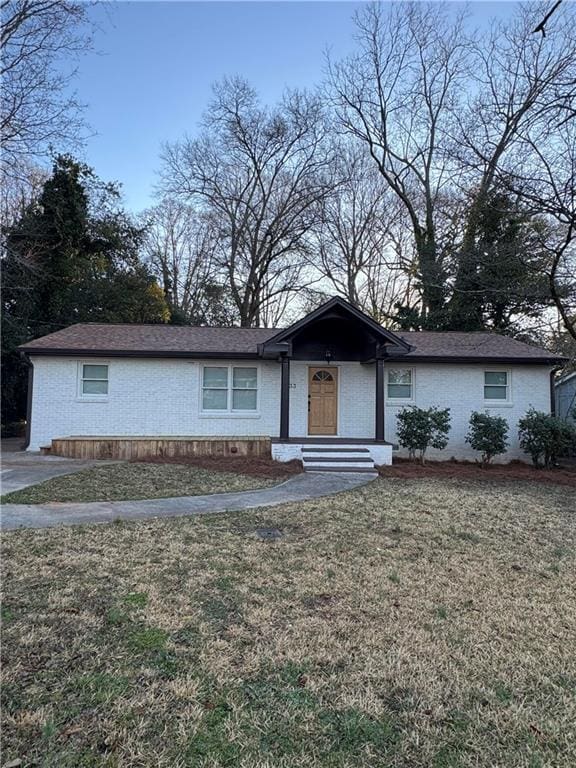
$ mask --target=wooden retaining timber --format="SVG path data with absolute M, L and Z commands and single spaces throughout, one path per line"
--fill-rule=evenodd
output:
M 230 456 L 271 457 L 271 441 L 269 437 L 178 437 L 168 436 L 164 437 L 100 436 L 89 437 L 81 436 L 70 436 L 51 440 L 50 454 L 69 458 L 131 460 L 153 457 Z

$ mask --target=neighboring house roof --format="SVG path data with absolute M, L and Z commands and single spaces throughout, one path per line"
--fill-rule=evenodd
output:
M 558 379 L 555 383 L 555 387 L 559 387 L 564 385 L 576 377 L 576 371 L 567 374 Z
M 89 324 L 74 325 L 22 345 L 20 349 L 30 354 L 49 355 L 61 354 L 86 355 L 132 356 L 137 357 L 258 358 L 258 345 L 279 334 L 279 329 L 257 329 L 156 325 Z M 401 332 L 395 334 L 412 347 L 412 351 L 397 356 L 391 354 L 392 359 L 434 362 L 499 362 L 538 363 L 556 365 L 566 359 L 548 351 L 505 336 L 491 333 L 435 332 Z

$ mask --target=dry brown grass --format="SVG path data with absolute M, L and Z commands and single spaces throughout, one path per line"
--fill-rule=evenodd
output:
M 332 498 L 243 514 L 8 534 L 4 535 L 4 758 L 60 768 L 94 766 L 181 768 L 185 766 L 238 766 L 252 768 L 331 766 L 426 767 L 518 766 L 553 768 L 576 765 L 576 667 L 575 532 L 576 492 L 553 485 L 390 479 Z M 275 541 L 259 539 L 260 527 L 277 527 L 284 535 Z
M 240 456 L 217 456 L 167 457 L 155 456 L 139 460 L 143 462 L 158 464 L 176 464 L 199 467 L 216 472 L 226 472 L 235 473 L 252 477 L 263 477 L 285 479 L 296 474 L 300 474 L 303 470 L 302 461 L 292 460 L 288 462 L 281 462 L 265 457 L 256 456 L 252 457 Z
M 274 484 L 278 480 L 222 471 L 216 461 L 210 468 L 176 463 L 166 463 L 122 462 L 89 468 L 73 474 L 56 477 L 39 484 L 5 495 L 1 500 L 6 503 L 39 504 L 53 502 L 77 502 L 131 500 L 208 494 L 250 490 Z

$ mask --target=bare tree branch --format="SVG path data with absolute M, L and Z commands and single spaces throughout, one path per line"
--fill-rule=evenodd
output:
M 214 99 L 205 116 L 203 134 L 196 140 L 186 139 L 164 149 L 163 187 L 166 193 L 198 206 L 217 223 L 216 258 L 226 280 L 243 326 L 259 325 L 277 314 L 275 308 L 286 296 L 299 290 L 308 246 L 307 235 L 315 219 L 317 208 L 330 189 L 331 161 L 324 147 L 327 129 L 319 102 L 310 96 L 295 92 L 287 94 L 281 104 L 272 110 L 261 107 L 256 94 L 243 79 L 224 80 L 216 89 Z
M 64 66 L 64 61 L 72 62 L 91 47 L 89 10 L 92 3 L 69 0 L 3 0 L 1 4 L 2 24 L 0 35 L 2 90 L 0 113 L 0 125 L 3 175 L 17 175 L 19 164 L 31 157 L 40 157 L 47 154 L 52 144 L 60 150 L 78 147 L 84 125 L 81 118 L 82 106 L 75 95 L 68 91 L 75 74 L 74 67 Z

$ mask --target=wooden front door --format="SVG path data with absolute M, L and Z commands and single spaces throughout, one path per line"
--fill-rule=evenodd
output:
M 323 435 L 332 436 L 337 434 L 338 390 L 338 369 L 334 367 L 309 367 L 308 417 L 308 435 Z

